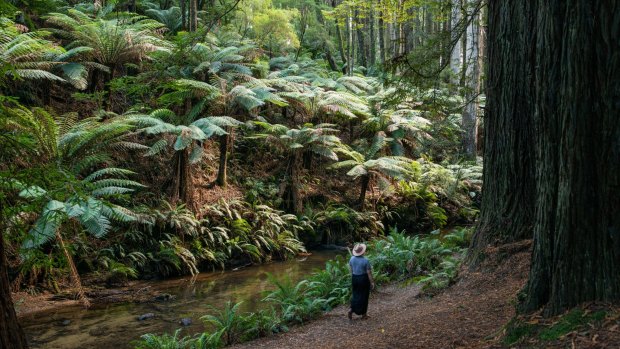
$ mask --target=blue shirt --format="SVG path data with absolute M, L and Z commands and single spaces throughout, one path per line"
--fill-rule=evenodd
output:
M 351 269 L 353 275 L 361 275 L 365 274 L 372 269 L 370 263 L 367 258 L 366 258 L 362 256 L 352 256 L 349 262 Z

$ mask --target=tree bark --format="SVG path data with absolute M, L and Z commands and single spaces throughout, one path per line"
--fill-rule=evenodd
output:
M 358 44 L 358 56 L 357 54 L 359 64 L 362 66 L 367 67 L 365 44 L 364 34 L 362 28 L 358 28 L 356 29 L 356 33 Z M 354 17 L 356 25 L 359 26 L 360 22 L 358 10 L 356 10 L 355 13 L 355 17 Z
M 21 349 L 28 348 L 28 344 L 26 340 L 25 335 L 18 321 L 11 296 L 9 279 L 8 278 L 8 265 L 5 254 L 4 227 L 4 216 L 0 222 L 0 349 Z M 2 203 L 0 201 L 0 214 L 5 210 Z
M 353 19 L 350 14 L 347 18 L 347 71 L 347 75 L 351 76 L 353 72 L 354 60 L 354 55 L 353 48 L 354 43 L 353 38 Z
M 487 102 L 485 112 L 485 139 L 482 200 L 480 218 L 472 242 L 469 259 L 475 265 L 484 257 L 482 252 L 487 245 L 516 241 L 531 237 L 534 214 L 535 193 L 534 162 L 535 155 L 532 143 L 534 138 L 533 115 L 533 86 L 535 42 L 532 30 L 532 17 L 536 10 L 529 2 L 505 1 L 490 1 L 489 6 L 488 63 L 488 77 L 486 83 Z
M 189 162 L 189 155 L 188 148 L 175 152 L 174 159 L 174 176 L 171 201 L 174 203 L 180 201 L 186 204 L 188 208 L 193 209 L 193 183 L 191 169 L 192 171 L 192 166 Z
M 186 6 L 187 0 L 179 0 L 180 4 L 181 14 L 182 24 L 181 28 L 184 30 L 187 29 L 187 11 Z
M 290 199 L 289 206 L 295 214 L 301 214 L 303 210 L 303 204 L 299 189 L 301 180 L 300 178 L 302 155 L 299 151 L 295 151 L 292 155 L 291 159 L 290 168 Z
M 386 58 L 385 34 L 385 25 L 382 12 L 380 12 L 379 15 L 378 23 L 379 29 L 378 27 L 379 37 L 379 53 L 382 65 L 385 64 Z
M 369 25 L 369 60 L 368 65 L 373 67 L 376 63 L 376 38 L 375 27 L 374 8 L 371 7 L 369 10 L 369 17 L 368 21 Z
M 339 51 L 343 64 L 343 68 L 342 70 L 343 74 L 346 74 L 347 70 L 348 63 L 347 58 L 345 52 L 343 40 L 341 31 L 337 19 L 336 21 L 336 33 L 338 44 Z
M 339 71 L 335 60 L 331 52 L 331 48 L 327 41 L 329 40 L 326 40 L 323 45 L 323 49 L 325 53 L 325 57 L 332 71 Z M 316 7 L 315 5 L 317 22 L 322 26 L 325 27 L 325 20 L 321 10 L 320 4 L 320 0 L 317 0 Z
M 452 0 L 451 23 L 451 33 L 450 35 L 452 43 L 454 43 L 451 53 L 450 68 L 454 74 L 451 81 L 454 85 L 458 84 L 458 80 L 456 79 L 460 74 L 461 69 L 463 64 L 462 62 L 461 35 L 460 24 L 462 19 L 461 16 L 461 8 L 460 4 L 461 0 Z
M 620 35 L 620 3 L 600 0 L 557 0 L 540 2 L 535 16 L 531 16 L 536 24 L 538 54 L 534 65 L 536 69 L 536 93 L 534 120 L 539 136 L 535 144 L 537 149 L 536 178 L 537 182 L 536 215 L 534 230 L 534 248 L 526 299 L 522 305 L 523 310 L 530 311 L 545 307 L 545 315 L 556 315 L 585 301 L 616 301 L 620 299 L 620 181 L 620 102 L 620 44 L 617 39 Z
M 189 0 L 189 31 L 194 33 L 197 29 L 197 19 L 198 13 L 197 15 L 198 10 L 197 5 L 197 0 Z
M 225 187 L 227 183 L 227 169 L 228 151 L 229 135 L 227 134 L 221 136 L 219 141 L 220 145 L 220 152 L 218 173 L 216 181 L 216 184 L 221 187 Z
M 358 200 L 358 204 L 360 208 L 360 211 L 364 211 L 365 205 L 365 199 L 369 184 L 370 180 L 370 175 L 368 174 L 361 177 L 361 185 L 360 196 Z
M 480 70 L 478 53 L 480 12 L 473 15 L 477 16 L 471 20 L 466 30 L 467 42 L 468 61 L 467 66 L 467 74 L 465 96 L 467 103 L 464 108 L 462 115 L 462 123 L 463 133 L 462 144 L 464 157 L 469 160 L 475 160 L 476 157 L 477 127 L 478 96 L 480 91 Z

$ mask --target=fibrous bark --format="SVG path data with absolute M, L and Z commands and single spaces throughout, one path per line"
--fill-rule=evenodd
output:
M 536 85 L 534 120 L 538 135 L 536 143 L 537 155 L 536 171 L 537 191 L 533 257 L 524 310 L 535 310 L 544 306 L 548 315 L 554 315 L 585 301 L 615 301 L 620 299 L 620 170 L 620 41 L 620 3 L 600 0 L 559 0 L 555 1 L 540 1 L 535 19 L 537 36 Z
M 531 2 L 503 1 L 491 1 L 489 5 L 488 68 L 486 85 L 487 103 L 485 113 L 485 142 L 481 214 L 473 239 L 470 257 L 474 263 L 479 261 L 480 253 L 488 244 L 515 241 L 532 236 L 535 197 L 534 164 L 534 149 L 532 145 L 534 134 L 532 118 L 534 104 L 533 97 L 533 66 L 535 51 L 534 35 L 531 29 L 535 9 Z

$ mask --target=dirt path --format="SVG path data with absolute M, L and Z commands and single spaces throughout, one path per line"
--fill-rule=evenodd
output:
M 369 307 L 370 320 L 355 319 L 351 322 L 346 318 L 347 306 L 341 306 L 310 323 L 293 329 L 288 333 L 243 344 L 234 348 L 484 348 L 489 346 L 488 339 L 495 337 L 501 330 L 503 325 L 514 315 L 514 298 L 526 280 L 528 271 L 529 252 L 525 251 L 519 252 L 499 262 L 496 257 L 504 254 L 494 250 L 493 257 L 483 264 L 480 272 L 462 271 L 459 281 L 454 285 L 435 297 L 419 297 L 419 287 L 392 285 L 378 291 L 371 296 Z

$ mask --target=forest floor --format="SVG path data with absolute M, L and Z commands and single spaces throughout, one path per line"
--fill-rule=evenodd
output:
M 497 247 L 486 251 L 487 258 L 475 272 L 462 267 L 458 282 L 433 297 L 421 294 L 419 286 L 393 284 L 373 292 L 369 305 L 369 319 L 363 321 L 358 317 L 349 322 L 346 316 L 348 306 L 337 307 L 320 318 L 298 327 L 292 328 L 290 332 L 238 345 L 233 348 L 443 348 L 620 348 L 620 332 L 618 328 L 618 312 L 606 328 L 599 328 L 584 332 L 574 331 L 556 341 L 541 341 L 535 338 L 522 340 L 521 344 L 508 346 L 503 343 L 506 325 L 515 315 L 516 296 L 526 282 L 529 270 L 530 252 L 530 242 Z

